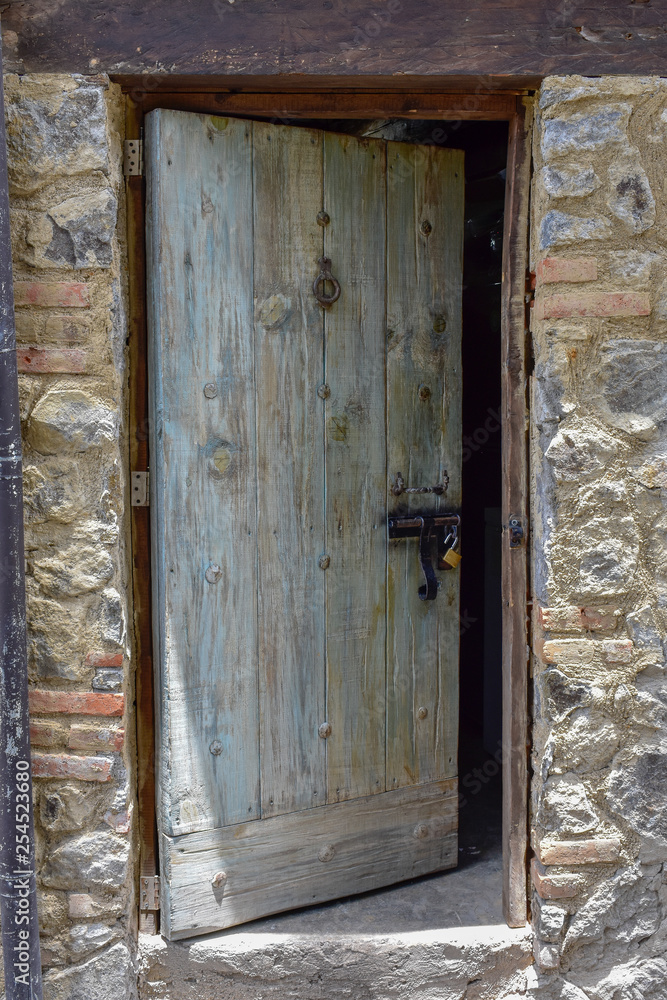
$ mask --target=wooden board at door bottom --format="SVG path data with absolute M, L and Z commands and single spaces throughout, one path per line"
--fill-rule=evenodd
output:
M 178 837 L 162 836 L 162 932 L 170 941 L 224 929 L 262 916 L 362 892 L 457 866 L 457 777 L 252 822 Z

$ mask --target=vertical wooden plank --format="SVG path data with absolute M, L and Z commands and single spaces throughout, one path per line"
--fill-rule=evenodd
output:
M 252 137 L 249 123 L 176 112 L 156 111 L 147 116 L 146 140 L 148 232 L 150 240 L 148 305 L 151 351 L 151 491 L 156 620 L 155 631 L 161 711 L 159 758 L 160 829 L 177 834 L 213 828 L 259 816 L 256 579 L 256 477 L 252 279 Z
M 325 316 L 326 379 L 331 391 L 326 408 L 326 534 L 330 565 L 327 571 L 327 712 L 332 731 L 328 739 L 328 801 L 338 801 L 385 790 L 386 488 L 385 435 L 385 145 L 380 141 L 354 139 L 331 134 L 324 137 L 324 172 L 325 208 L 332 220 L 325 230 L 325 253 L 332 261 L 332 272 L 341 284 L 341 295 Z
M 389 142 L 387 146 L 388 177 L 387 200 L 387 427 L 388 485 L 394 483 L 399 472 L 410 486 L 430 486 L 450 478 L 446 495 L 388 496 L 389 510 L 394 514 L 430 512 L 440 509 L 459 511 L 461 500 L 461 320 L 464 172 L 462 152 Z M 457 771 L 459 622 L 459 570 L 439 571 L 441 586 L 435 602 L 421 602 L 417 591 L 423 579 L 418 556 L 419 539 L 389 541 L 388 562 L 387 685 L 387 788 L 454 776 Z
M 528 220 L 530 177 L 531 106 L 526 99 L 517 99 L 517 114 L 510 124 L 504 228 L 501 331 L 502 349 L 502 416 L 503 496 L 502 500 L 503 550 L 502 554 L 503 636 L 503 910 L 509 926 L 523 926 L 527 917 L 528 773 L 528 715 L 527 542 L 514 549 L 509 548 L 508 523 L 510 516 L 519 516 L 528 538 L 527 507 L 528 503 L 526 417 L 526 384 L 525 363 L 527 330 L 525 297 L 528 256 Z
M 254 271 L 258 465 L 258 554 L 261 783 L 262 817 L 326 804 L 326 741 L 319 737 L 318 728 L 325 720 L 324 617 L 324 572 L 317 563 L 324 550 L 324 400 L 317 395 L 323 379 L 323 315 L 310 287 L 323 249 L 323 231 L 316 218 L 322 207 L 322 133 L 311 130 L 254 124 Z

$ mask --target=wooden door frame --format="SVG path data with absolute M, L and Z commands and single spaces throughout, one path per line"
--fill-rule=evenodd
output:
M 470 93 L 318 90 L 315 82 L 310 92 L 290 91 L 284 82 L 276 90 L 204 93 L 193 90 L 146 92 L 144 78 L 122 83 L 127 96 L 126 137 L 140 138 L 145 113 L 156 108 L 259 117 L 283 123 L 300 119 L 340 119 L 389 117 L 443 120 L 507 120 L 509 125 L 502 273 L 501 359 L 503 495 L 502 499 L 503 687 L 503 832 L 503 912 L 510 927 L 524 926 L 528 913 L 528 758 L 530 737 L 528 695 L 528 450 L 526 389 L 529 346 L 526 301 L 528 258 L 528 214 L 530 175 L 531 98 L 522 91 L 488 92 L 482 79 L 471 77 Z M 131 507 L 131 524 L 136 675 L 140 877 L 151 879 L 158 871 L 154 768 L 155 754 L 154 684 L 151 645 L 150 511 L 145 507 Z M 129 428 L 130 470 L 148 470 L 148 409 L 146 309 L 145 190 L 142 176 L 126 177 L 129 274 Z M 144 908 L 146 883 L 140 882 L 140 930 L 151 934 L 158 931 L 157 912 Z M 515 547 L 509 547 L 509 518 L 519 519 L 524 539 Z

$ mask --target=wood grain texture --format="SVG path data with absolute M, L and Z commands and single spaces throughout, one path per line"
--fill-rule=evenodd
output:
M 175 838 L 162 837 L 161 848 L 165 857 L 165 888 L 169 918 L 163 933 L 172 940 L 222 929 L 263 915 L 368 890 L 456 865 L 457 788 L 455 779 L 394 791 L 215 831 Z M 224 872 L 226 880 L 217 888 L 211 883 L 217 872 Z
M 509 926 L 524 926 L 527 913 L 528 779 L 528 662 L 527 589 L 528 501 L 526 413 L 526 351 L 527 329 L 525 296 L 528 258 L 528 221 L 530 178 L 531 101 L 519 99 L 517 116 L 510 125 L 503 247 L 503 273 L 501 327 L 502 359 L 502 431 L 503 492 L 502 505 L 503 541 L 502 576 L 503 614 L 502 625 L 503 661 L 503 909 Z M 521 547 L 509 549 L 508 522 L 511 515 L 522 519 L 525 537 Z
M 461 509 L 461 303 L 464 165 L 462 152 L 390 142 L 388 146 L 387 229 L 387 412 L 388 506 L 391 513 L 402 514 Z M 459 571 L 439 572 L 441 587 L 435 602 L 422 602 L 417 594 L 423 578 L 418 556 L 418 538 L 389 541 L 387 585 L 387 788 L 452 776 L 456 771 L 458 731 Z M 447 496 L 393 496 L 390 488 L 399 472 L 411 486 L 434 485 L 449 477 Z
M 326 579 L 327 713 L 333 731 L 327 742 L 328 801 L 332 802 L 385 790 L 386 501 L 385 408 L 385 171 L 386 143 L 328 134 L 324 138 L 325 208 L 332 221 L 325 228 L 325 255 L 332 260 L 332 272 L 341 285 L 341 297 L 325 314 L 325 380 L 332 392 L 326 403 L 325 444 L 326 462 L 326 548 L 331 560 Z
M 210 0 L 192 0 L 186 5 L 175 5 L 165 18 L 163 0 L 72 0 L 23 0 L 11 3 L 3 18 L 5 34 L 17 33 L 5 46 L 6 72 L 91 72 L 91 61 L 96 72 L 157 75 L 229 76 L 258 74 L 283 77 L 340 76 L 351 78 L 413 74 L 416 78 L 481 73 L 488 83 L 506 76 L 533 79 L 550 73 L 617 74 L 621 73 L 664 74 L 667 57 L 667 38 L 664 27 L 667 11 L 665 0 L 652 0 L 651 4 L 601 3 L 579 0 L 556 7 L 551 0 L 477 0 L 473 1 L 405 0 L 376 7 L 361 0 L 326 7 L 293 0 L 211 5 Z
M 150 252 L 148 312 L 152 333 L 151 496 L 155 590 L 155 643 L 158 650 L 161 704 L 159 775 L 162 831 L 179 833 L 212 828 L 260 815 L 257 668 L 256 476 L 252 272 L 253 226 L 252 197 L 252 139 L 249 124 L 158 110 L 147 117 L 147 223 Z M 208 583 L 205 574 L 211 566 L 219 567 L 218 583 Z M 206 382 L 218 387 L 215 399 L 203 395 Z M 208 749 L 215 740 L 222 745 L 218 755 Z
M 261 783 L 263 817 L 326 803 L 326 741 L 318 736 L 318 726 L 325 721 L 325 636 L 324 573 L 317 563 L 324 549 L 324 402 L 316 393 L 323 380 L 324 319 L 309 282 L 323 250 L 323 231 L 316 218 L 322 206 L 322 133 L 309 130 L 258 124 L 253 125 L 255 351 L 257 378 L 258 564 Z
M 508 120 L 515 114 L 516 102 L 513 94 L 476 93 L 472 94 L 427 94 L 379 93 L 375 94 L 353 93 L 338 93 L 333 96 L 331 90 L 321 93 L 212 93 L 146 92 L 129 84 L 128 91 L 131 102 L 141 106 L 147 112 L 157 107 L 204 112 L 214 114 L 229 114 L 265 117 L 287 124 L 290 119 L 337 119 L 350 118 L 373 119 L 385 117 L 462 120 Z

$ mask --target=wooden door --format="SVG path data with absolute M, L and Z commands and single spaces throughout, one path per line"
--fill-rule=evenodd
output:
M 458 570 L 442 572 L 436 601 L 420 601 L 419 539 L 388 540 L 387 515 L 460 509 L 461 419 L 460 329 L 463 213 L 463 156 L 460 152 L 160 109 L 146 121 L 151 401 L 151 507 L 158 707 L 158 798 L 164 934 L 172 939 L 201 934 L 282 910 L 356 893 L 457 864 Z M 341 295 L 326 308 L 312 290 L 323 257 L 329 258 Z M 394 496 L 397 473 L 412 487 L 449 482 L 445 496 Z M 320 282 L 318 293 L 331 293 L 333 284 Z

